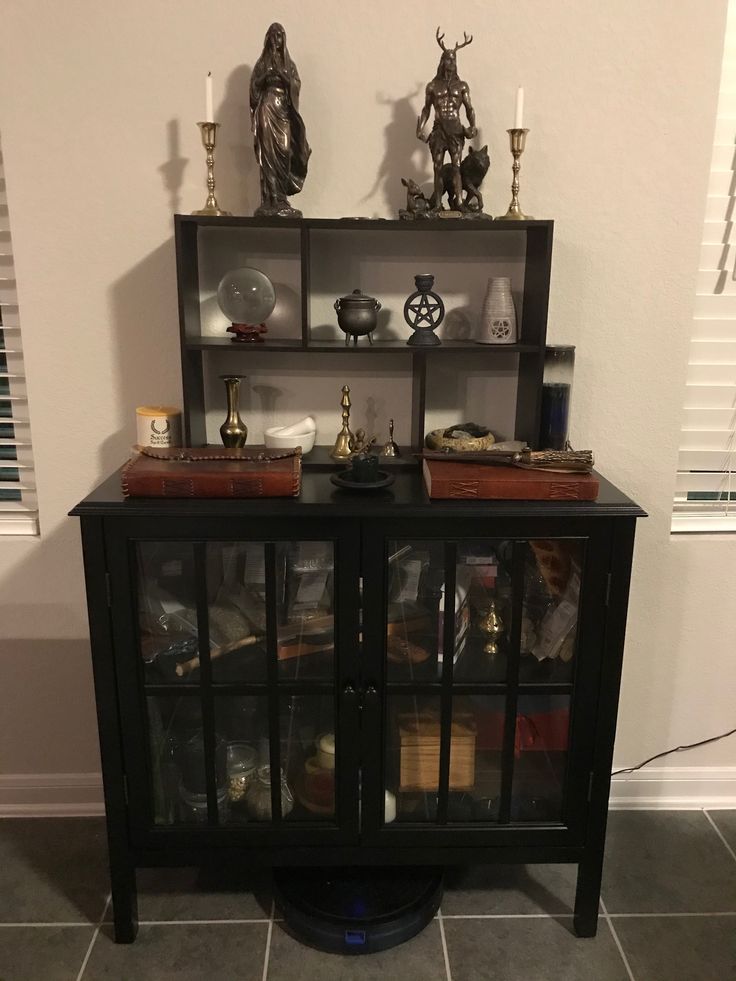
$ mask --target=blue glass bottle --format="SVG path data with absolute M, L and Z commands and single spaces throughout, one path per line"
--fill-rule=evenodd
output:
M 565 448 L 568 438 L 571 395 L 575 355 L 575 347 L 558 345 L 546 347 L 542 397 L 541 419 L 539 445 L 541 449 L 550 449 L 561 450 Z

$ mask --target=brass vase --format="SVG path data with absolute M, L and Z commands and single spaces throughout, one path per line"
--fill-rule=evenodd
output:
M 240 380 L 246 376 L 236 375 L 224 375 L 220 377 L 225 382 L 227 398 L 227 416 L 220 428 L 221 437 L 224 446 L 230 448 L 239 448 L 245 446 L 247 439 L 248 431 L 239 414 L 239 394 Z

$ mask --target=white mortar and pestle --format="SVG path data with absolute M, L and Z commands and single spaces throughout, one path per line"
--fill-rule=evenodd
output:
M 267 448 L 286 449 L 300 446 L 302 450 L 302 455 L 308 454 L 313 448 L 316 436 L 316 424 L 313 417 L 308 416 L 289 426 L 271 427 L 265 430 L 265 443 Z

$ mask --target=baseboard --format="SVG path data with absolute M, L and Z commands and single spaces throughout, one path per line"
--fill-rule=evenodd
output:
M 703 809 L 736 808 L 736 767 L 651 767 L 632 773 L 613 776 L 609 806 L 615 810 L 640 809 Z M 0 775 L 0 817 L 30 817 L 99 816 L 104 814 L 101 775 L 93 773 L 79 774 L 20 774 Z
M 647 767 L 637 772 L 613 776 L 610 799 L 610 808 L 616 810 L 641 809 L 703 809 L 736 808 L 736 767 Z
M 54 773 L 50 774 L 0 774 L 0 817 L 71 817 L 104 815 L 104 807 L 101 775 L 97 773 Z

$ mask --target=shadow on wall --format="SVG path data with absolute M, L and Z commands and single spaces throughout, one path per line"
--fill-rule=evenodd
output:
M 428 168 L 429 154 L 426 145 L 416 138 L 416 129 L 418 112 L 411 102 L 423 91 L 423 85 L 418 85 L 416 89 L 408 95 L 398 100 L 392 100 L 381 93 L 377 94 L 377 103 L 391 107 L 391 120 L 384 129 L 384 155 L 379 168 L 375 183 L 360 201 L 364 203 L 380 192 L 390 215 L 395 217 L 399 209 L 405 207 L 406 191 L 401 182 L 401 178 L 412 179 L 420 185 L 431 179 L 431 172 Z
M 142 404 L 181 404 L 180 365 L 177 314 L 177 300 L 174 238 L 170 237 L 162 244 L 111 286 L 109 293 L 113 340 L 117 350 L 116 363 L 117 375 L 113 383 L 112 402 L 119 407 L 121 428 L 107 437 L 99 449 L 100 474 L 106 475 L 124 463 L 135 440 L 135 407 Z
M 234 68 L 227 80 L 224 97 L 216 113 L 218 122 L 222 124 L 218 134 L 222 137 L 222 142 L 218 144 L 215 160 L 216 193 L 220 207 L 237 215 L 251 215 L 260 202 L 260 184 L 258 168 L 254 153 L 250 119 L 249 94 L 252 67 L 246 64 Z M 203 169 L 203 204 L 206 192 Z M 201 164 L 204 169 L 204 150 Z
M 178 119 L 171 119 L 167 124 L 167 148 L 169 157 L 158 169 L 162 176 L 164 186 L 169 193 L 169 203 L 172 213 L 178 213 L 181 206 L 180 192 L 183 183 L 184 173 L 189 160 L 180 156 L 180 123 Z
M 0 701 L 0 773 L 96 772 L 99 768 L 90 653 L 86 615 L 80 600 L 83 594 L 82 564 L 78 521 L 68 518 L 42 537 L 11 567 L 0 583 L 0 676 L 3 680 Z M 36 632 L 39 637 L 28 637 L 29 632 Z
M 731 164 L 731 178 L 728 193 L 728 202 L 724 219 L 725 225 L 722 240 L 723 247 L 718 264 L 719 273 L 713 294 L 724 294 L 727 282 L 736 280 L 736 261 L 731 255 L 731 237 L 733 232 L 734 218 L 734 209 L 736 205 L 736 151 L 735 149 Z

